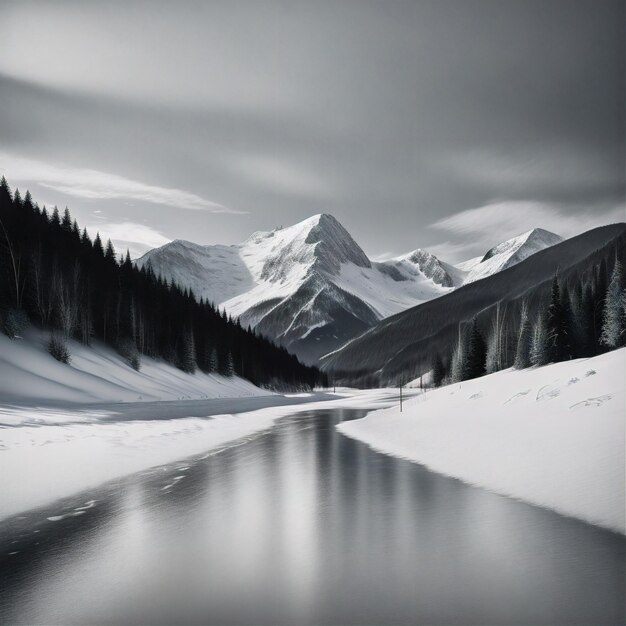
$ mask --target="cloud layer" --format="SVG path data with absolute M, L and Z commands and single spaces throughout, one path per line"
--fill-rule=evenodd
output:
M 443 259 L 455 262 L 466 260 L 477 254 L 482 254 L 495 244 L 537 227 L 543 228 L 568 238 L 600 225 L 626 221 L 625 209 L 623 205 L 585 212 L 569 213 L 561 208 L 537 202 L 523 201 L 508 201 L 490 204 L 462 211 L 437 221 L 430 225 L 432 229 L 445 232 L 449 236 L 453 236 L 456 240 L 439 244 L 431 249 L 435 253 L 441 255 Z
M 24 158 L 5 153 L 0 153 L 0 165 L 8 178 L 14 183 L 22 181 L 34 182 L 45 188 L 57 191 L 70 196 L 87 199 L 119 199 L 145 202 L 162 205 L 177 209 L 199 210 L 214 213 L 243 213 L 205 199 L 195 194 L 179 189 L 159 187 L 128 179 L 121 176 L 95 170 L 58 167 L 41 161 Z
M 251 232 L 293 223 L 320 212 L 330 212 L 340 220 L 371 257 L 387 252 L 396 255 L 418 247 L 467 254 L 459 237 L 444 220 L 474 207 L 509 206 L 512 224 L 499 219 L 484 224 L 490 243 L 521 229 L 543 227 L 563 233 L 612 218 L 612 207 L 623 205 L 626 182 L 624 149 L 625 119 L 624 0 L 420 0 L 313 2 L 302 0 L 137 1 L 132 3 L 18 2 L 3 1 L 0 25 L 0 146 L 9 156 L 48 164 L 46 171 L 19 185 L 38 185 L 36 197 L 68 205 L 74 214 L 88 216 L 97 208 L 109 223 L 146 223 L 165 236 L 207 243 L 235 243 Z M 535 223 L 515 221 L 524 206 Z M 9 174 L 16 164 L 0 163 L 15 186 Z M 248 214 L 227 215 L 225 206 Z

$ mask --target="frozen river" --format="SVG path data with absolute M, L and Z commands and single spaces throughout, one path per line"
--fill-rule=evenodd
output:
M 336 422 L 363 416 L 366 412 L 331 408 L 306 412 L 281 420 L 269 430 L 212 453 L 133 475 L 40 509 L 0 522 L 0 622 L 4 624 L 182 624 L 623 624 L 625 607 L 625 537 L 437 475 L 413 463 L 381 455 L 335 431 Z

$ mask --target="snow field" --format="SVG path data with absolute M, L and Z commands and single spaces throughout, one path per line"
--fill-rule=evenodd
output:
M 423 464 L 432 470 L 460 479 L 466 482 L 626 534 L 625 432 L 626 347 L 600 356 L 520 371 L 507 370 L 477 379 L 433 390 L 406 402 L 402 414 L 396 406 L 370 413 L 365 418 L 340 424 L 336 427 L 344 434 L 364 442 L 375 450 Z

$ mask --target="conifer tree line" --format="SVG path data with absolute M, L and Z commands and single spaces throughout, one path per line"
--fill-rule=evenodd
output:
M 270 387 L 308 388 L 327 384 L 325 375 L 316 368 L 303 365 L 294 355 L 231 318 L 212 303 L 203 299 L 197 300 L 192 291 L 158 277 L 149 266 L 139 269 L 132 263 L 129 253 L 119 260 L 110 240 L 104 245 L 98 233 L 93 241 L 85 229 L 81 230 L 67 208 L 61 216 L 56 206 L 50 213 L 44 206 L 41 210 L 27 191 L 23 198 L 17 188 L 13 194 L 3 176 L 0 185 L 0 322 L 5 333 L 13 338 L 31 322 L 50 332 L 49 352 L 58 360 L 69 361 L 67 339 L 74 338 L 85 344 L 97 339 L 113 347 L 136 369 L 140 368 L 142 355 L 163 359 L 190 374 L 198 370 L 228 376 L 239 375 L 258 385 Z
M 624 250 L 617 248 L 611 256 L 611 264 L 604 258 L 581 275 L 560 280 L 558 272 L 553 278 L 548 297 L 537 300 L 532 295 L 506 307 L 498 303 L 490 312 L 486 320 L 474 318 L 470 321 L 459 325 L 456 341 L 447 354 L 435 353 L 432 359 L 432 386 L 463 381 L 511 367 L 518 369 L 592 356 L 626 345 L 626 285 L 623 262 Z

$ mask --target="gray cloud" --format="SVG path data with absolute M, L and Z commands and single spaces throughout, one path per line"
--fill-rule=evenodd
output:
M 170 241 L 169 239 L 154 229 L 146 225 L 129 222 L 114 223 L 101 221 L 95 221 L 92 223 L 86 223 L 85 226 L 92 237 L 99 233 L 103 241 L 111 240 L 117 252 L 123 254 L 128 249 L 132 258 L 137 258 L 151 248 L 158 247 Z
M 321 211 L 333 212 L 370 254 L 399 253 L 418 247 L 471 257 L 478 239 L 428 226 L 475 207 L 498 206 L 502 218 L 482 225 L 491 244 L 509 234 L 505 218 L 512 203 L 530 203 L 538 209 L 527 215 L 538 223 L 519 223 L 521 231 L 538 225 L 565 234 L 553 218 L 557 214 L 568 224 L 599 225 L 624 203 L 624 5 L 618 0 L 414 0 L 321 2 L 260 0 L 216 1 L 182 3 L 5 3 L 0 28 L 0 137 L 5 153 L 63 168 L 96 170 L 158 188 L 180 190 L 250 215 L 214 215 L 203 211 L 179 213 L 173 200 L 157 206 L 141 197 L 76 198 L 76 187 L 32 188 L 86 220 L 96 207 L 110 223 L 132 222 L 152 227 L 167 237 L 207 242 L 240 242 L 252 231 L 287 224 Z M 12 163 L 0 163 L 8 174 Z
M 57 167 L 41 161 L 28 159 L 0 152 L 0 163 L 7 163 L 6 173 L 14 184 L 24 181 L 35 182 L 45 188 L 57 191 L 74 197 L 88 199 L 120 199 L 133 200 L 185 209 L 207 211 L 213 213 L 232 213 L 239 214 L 244 212 L 228 208 L 184 190 L 160 187 L 128 179 L 118 175 L 89 169 Z
M 437 253 L 446 259 L 456 262 L 484 252 L 498 242 L 494 237 L 495 232 L 503 240 L 511 238 L 529 230 L 541 223 L 542 227 L 557 233 L 566 238 L 579 234 L 600 224 L 608 224 L 624 221 L 625 217 L 623 205 L 610 207 L 602 211 L 596 210 L 584 212 L 569 213 L 561 208 L 536 202 L 522 201 L 506 201 L 465 210 L 437 221 L 430 227 L 457 237 L 457 243 L 447 241 L 437 247 Z

